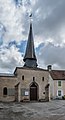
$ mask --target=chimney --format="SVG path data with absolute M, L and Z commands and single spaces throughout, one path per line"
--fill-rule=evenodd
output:
M 52 65 L 48 65 L 47 68 L 48 71 L 51 71 L 52 69 Z

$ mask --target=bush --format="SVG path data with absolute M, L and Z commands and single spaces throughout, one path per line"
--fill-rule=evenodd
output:
M 65 100 L 65 95 L 61 97 L 63 98 L 61 99 Z

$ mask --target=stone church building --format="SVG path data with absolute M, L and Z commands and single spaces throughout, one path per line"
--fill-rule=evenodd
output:
M 60 88 L 57 87 L 57 83 L 60 84 L 65 84 L 65 75 L 64 77 L 61 75 L 65 74 L 65 71 L 54 71 L 51 69 L 51 65 L 48 66 L 48 69 L 45 70 L 45 69 L 38 68 L 37 60 L 34 47 L 33 33 L 32 30 L 32 23 L 30 23 L 30 28 L 28 38 L 26 50 L 25 55 L 23 60 L 25 64 L 24 65 L 23 67 L 16 67 L 16 68 L 13 75 L 5 74 L 0 74 L 0 101 L 10 102 L 11 101 L 19 101 L 17 102 L 24 101 L 42 101 L 46 100 L 48 101 L 54 98 L 58 97 L 62 98 L 61 97 L 64 95 L 65 91 L 63 87 L 63 93 L 62 91 L 62 87 L 60 86 L 59 86 Z M 62 82 L 64 83 L 61 83 Z

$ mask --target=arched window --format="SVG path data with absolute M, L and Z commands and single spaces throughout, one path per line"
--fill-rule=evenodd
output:
M 22 77 L 22 80 L 24 80 L 24 74 Z
M 4 87 L 3 90 L 3 95 L 7 95 L 7 87 Z

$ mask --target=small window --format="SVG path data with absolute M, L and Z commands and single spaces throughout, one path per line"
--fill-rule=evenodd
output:
M 42 81 L 44 81 L 44 77 L 42 77 Z
M 61 96 L 61 90 L 58 91 L 58 96 Z
M 61 81 L 58 81 L 58 86 L 61 86 Z
M 35 81 L 35 77 L 33 77 L 33 81 Z
M 45 92 L 42 93 L 45 94 Z
M 24 80 L 24 74 L 22 77 L 22 80 Z
M 7 89 L 6 86 L 3 90 L 3 95 L 7 95 Z

